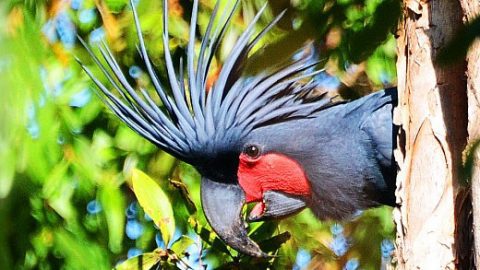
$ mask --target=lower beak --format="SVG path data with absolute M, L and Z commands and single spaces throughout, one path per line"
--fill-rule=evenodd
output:
M 248 219 L 249 222 L 260 221 L 271 219 L 277 219 L 286 217 L 297 213 L 302 210 L 306 207 L 306 203 L 301 199 L 297 197 L 285 194 L 285 193 L 274 191 L 267 191 L 263 193 L 263 201 L 257 204 L 254 209 L 256 208 L 260 210 L 250 212 Z
M 206 218 L 219 237 L 227 244 L 239 252 L 256 257 L 268 257 L 253 240 L 248 237 L 246 228 L 246 224 L 243 220 L 241 214 L 242 208 L 245 201 L 245 196 L 244 192 L 239 185 L 216 182 L 206 177 L 202 177 L 201 188 L 201 199 Z

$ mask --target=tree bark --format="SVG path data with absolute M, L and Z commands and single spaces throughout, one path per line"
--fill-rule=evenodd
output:
M 458 265 L 457 243 L 458 209 L 465 204 L 463 188 L 459 184 L 462 161 L 462 153 L 466 145 L 467 137 L 467 96 L 464 72 L 465 68 L 464 63 L 447 67 L 440 66 L 435 60 L 438 52 L 455 34 L 462 25 L 462 10 L 459 2 L 452 0 L 404 0 L 404 16 L 399 28 L 397 41 L 398 57 L 397 63 L 398 75 L 399 105 L 395 112 L 395 123 L 399 125 L 398 146 L 395 155 L 400 170 L 397 180 L 397 200 L 399 207 L 395 209 L 394 216 L 397 227 L 397 256 L 399 269 L 456 269 Z
M 480 41 L 476 40 L 470 48 L 467 54 L 467 71 L 466 69 L 467 81 L 468 111 L 468 140 L 470 145 L 471 145 L 480 140 Z M 472 174 L 470 177 L 473 213 L 474 253 L 475 267 L 480 270 L 480 148 L 476 147 L 478 148 L 473 150 Z M 468 23 L 480 15 L 480 2 L 468 0 L 460 0 L 464 15 L 464 22 Z

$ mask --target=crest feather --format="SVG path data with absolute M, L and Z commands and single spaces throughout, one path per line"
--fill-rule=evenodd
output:
M 145 89 L 136 90 L 131 86 L 109 48 L 104 42 L 97 46 L 106 65 L 98 58 L 83 40 L 79 38 L 96 65 L 105 76 L 113 90 L 109 90 L 83 63 L 79 62 L 87 74 L 98 87 L 100 98 L 121 120 L 138 133 L 162 149 L 185 161 L 194 159 L 203 153 L 212 153 L 239 140 L 255 128 L 303 117 L 310 117 L 316 112 L 331 105 L 332 101 L 324 95 L 310 99 L 309 94 L 316 86 L 315 81 L 303 82 L 321 71 L 309 71 L 318 64 L 309 54 L 272 71 L 266 71 L 253 77 L 241 77 L 243 67 L 251 50 L 282 17 L 284 12 L 275 17 L 269 24 L 255 35 L 255 27 L 266 8 L 266 3 L 258 12 L 238 39 L 224 62 L 217 79 L 211 89 L 207 89 L 207 77 L 215 54 L 231 22 L 240 1 L 235 1 L 228 12 L 224 12 L 216 26 L 214 22 L 217 18 L 219 1 L 215 5 L 212 15 L 200 44 L 200 48 L 197 57 L 195 50 L 195 38 L 199 0 L 194 0 L 189 32 L 190 36 L 187 47 L 186 75 L 183 70 L 184 66 L 183 59 L 180 59 L 178 77 L 168 46 L 169 42 L 168 21 L 168 1 L 163 1 L 163 33 L 162 38 L 170 95 L 161 84 L 149 57 L 141 31 L 138 15 L 131 0 L 131 4 L 139 45 L 138 50 L 146 68 L 147 73 L 163 106 L 159 106 Z

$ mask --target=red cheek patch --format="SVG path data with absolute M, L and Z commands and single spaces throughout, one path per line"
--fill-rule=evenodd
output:
M 239 169 L 237 174 L 240 186 L 246 192 L 246 202 L 261 201 L 264 193 L 266 190 L 279 191 L 289 194 L 300 196 L 310 196 L 311 192 L 309 182 L 300 164 L 294 160 L 284 155 L 276 153 L 270 153 L 261 156 L 257 159 L 252 159 L 244 154 L 240 155 Z

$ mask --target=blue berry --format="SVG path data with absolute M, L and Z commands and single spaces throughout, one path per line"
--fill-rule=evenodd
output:
M 97 15 L 95 9 L 86 9 L 79 12 L 78 18 L 81 23 L 86 24 L 93 22 L 97 17 Z
M 391 82 L 391 78 L 389 74 L 386 72 L 384 71 L 380 73 L 380 79 L 383 84 L 387 84 Z
M 332 242 L 330 244 L 330 248 L 334 253 L 337 256 L 341 256 L 345 255 L 348 250 L 349 246 L 347 239 L 342 235 L 339 235 L 334 237 Z
M 146 212 L 144 215 L 145 220 L 148 222 L 153 221 L 153 220 Z
M 137 79 L 139 78 L 142 73 L 142 70 L 137 66 L 131 66 L 129 69 L 129 74 L 132 78 Z
M 70 100 L 69 105 L 72 107 L 76 107 L 80 108 L 85 106 L 91 100 L 92 94 L 90 90 L 91 89 L 86 88 L 81 91 L 73 95 Z
M 326 72 L 321 72 L 315 76 L 315 80 L 318 84 L 319 85 L 324 87 L 328 89 L 334 89 L 338 88 L 341 83 L 339 79 L 335 76 L 332 76 L 330 75 Z
M 74 10 L 78 10 L 82 7 L 83 1 L 84 0 L 71 0 L 71 8 Z
M 35 120 L 29 120 L 27 124 L 27 130 L 30 135 L 33 139 L 37 139 L 39 137 L 40 131 L 40 127 L 37 121 Z
M 38 122 L 36 118 L 36 109 L 34 105 L 33 104 L 29 104 L 31 105 L 27 106 L 27 114 L 28 120 L 26 128 L 28 132 L 33 139 L 37 139 L 39 136 L 40 131 L 40 127 Z
M 359 263 L 358 259 L 354 258 L 348 260 L 343 268 L 343 270 L 357 270 L 359 267 Z
M 61 42 L 63 43 L 65 47 L 69 49 L 73 47 L 76 41 L 76 30 L 75 26 L 67 13 L 63 12 L 62 12 L 57 15 L 56 20 L 56 30 Z
M 59 134 L 57 138 L 57 144 L 62 145 L 65 143 L 65 137 L 61 134 Z
M 385 258 L 390 258 L 392 254 L 395 249 L 395 247 L 392 241 L 388 239 L 383 239 L 381 243 L 381 249 L 382 257 Z
M 47 38 L 50 43 L 54 43 L 58 40 L 55 29 L 55 22 L 51 20 L 49 20 L 43 25 L 42 30 L 42 32 L 46 38 Z
M 142 224 L 136 220 L 128 220 L 126 226 L 126 234 L 129 239 L 135 240 L 139 238 L 143 233 L 144 232 L 144 228 Z
M 308 251 L 303 249 L 299 249 L 297 253 L 295 263 L 293 267 L 294 270 L 297 270 L 306 269 L 311 260 L 311 255 Z
M 339 224 L 336 223 L 332 225 L 330 229 L 332 234 L 335 236 L 342 234 L 344 229 L 343 230 L 343 226 Z
M 142 254 L 143 253 L 141 249 L 135 248 L 130 248 L 127 253 L 127 257 L 129 258 L 137 256 Z
M 133 203 L 130 203 L 125 212 L 127 219 L 135 219 L 137 217 L 138 207 L 137 203 L 135 202 L 131 202 Z
M 155 237 L 155 242 L 156 240 L 157 247 L 164 249 L 165 249 L 165 244 L 162 237 L 160 233 L 157 233 Z
M 105 32 L 103 28 L 101 27 L 96 29 L 91 32 L 90 31 L 89 38 L 89 42 L 93 44 L 101 42 L 104 38 L 105 36 Z
M 86 208 L 88 213 L 91 214 L 97 214 L 102 211 L 102 208 L 100 204 L 97 200 L 93 200 L 88 203 Z

